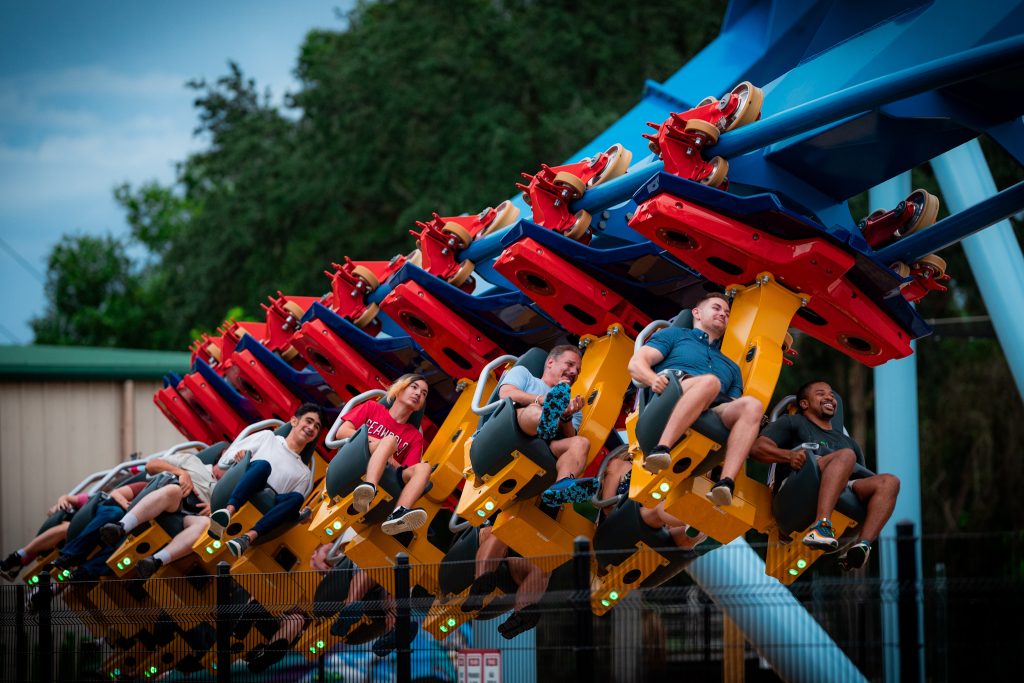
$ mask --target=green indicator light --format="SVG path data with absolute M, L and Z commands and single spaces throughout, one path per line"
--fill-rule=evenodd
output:
M 619 598 L 619 594 L 617 592 L 613 591 L 609 593 L 609 598 L 614 601 L 618 599 Z
M 65 569 L 62 574 L 62 576 L 66 578 L 69 577 L 70 577 L 71 573 L 70 570 Z
M 660 500 L 662 498 L 662 494 L 656 491 L 651 493 L 652 498 L 656 500 Z
M 212 545 L 216 549 L 220 549 L 222 546 L 222 542 L 219 540 L 215 540 Z
M 799 569 L 803 569 L 807 567 L 807 561 L 803 559 L 799 559 L 797 562 L 797 566 Z
M 310 652 L 315 654 L 317 651 L 316 647 L 311 646 L 310 649 L 309 647 Z
M 151 675 L 148 670 L 145 673 L 145 677 L 148 678 L 151 676 Z
M 335 521 L 332 526 L 336 530 L 340 530 L 342 527 L 342 523 L 339 521 Z
M 111 679 L 115 679 L 116 677 L 114 673 L 111 673 L 110 676 Z
M 442 625 L 439 630 L 443 633 L 447 633 L 448 631 L 448 630 L 447 626 Z
M 154 674 L 158 672 L 158 668 L 155 666 L 151 666 L 150 671 L 150 672 Z
M 788 570 L 788 573 L 793 576 L 797 576 L 799 574 L 799 570 L 790 568 L 792 569 Z
M 333 530 L 329 527 L 325 529 L 325 531 L 326 535 L 331 536 L 333 536 Z
M 321 640 L 318 640 L 316 644 L 317 649 L 318 648 L 322 648 L 325 646 L 325 642 Z
M 214 550 L 212 546 L 208 546 L 205 550 L 208 554 L 214 554 Z
M 479 517 L 486 517 L 486 512 L 483 510 L 478 510 L 477 513 Z
M 447 621 L 447 625 L 451 627 L 457 626 L 457 622 L 455 618 L 449 618 Z
M 126 567 L 131 565 L 132 560 L 131 559 L 130 557 L 125 557 L 124 560 L 124 564 Z
M 117 567 L 119 570 L 123 570 L 124 568 L 122 561 L 117 563 Z
M 660 484 L 659 488 L 661 492 L 667 493 L 670 489 L 670 484 L 666 482 L 664 482 Z
M 493 501 L 486 501 L 484 505 L 484 506 L 486 510 L 490 511 L 494 509 L 495 505 Z
M 606 599 L 602 599 L 601 602 L 602 605 L 606 607 L 610 606 L 611 603 Z
M 37 576 L 33 576 L 30 581 L 30 583 L 34 584 L 38 583 L 40 579 L 38 575 Z
M 121 674 L 121 670 L 118 668 L 114 670 L 113 674 L 116 676 L 120 676 Z

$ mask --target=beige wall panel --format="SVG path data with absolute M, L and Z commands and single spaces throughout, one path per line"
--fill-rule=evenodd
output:
M 135 424 L 135 432 L 134 449 L 145 456 L 164 450 L 173 445 L 187 440 L 163 414 L 153 401 L 153 396 L 162 386 L 162 382 L 156 381 L 135 380 L 134 384 Z
M 123 460 L 127 453 L 122 453 L 121 420 L 124 393 L 122 381 L 32 382 L 7 381 L 0 383 L 0 541 L 0 552 L 6 553 L 22 545 L 33 535 L 44 518 L 46 507 L 93 472 L 109 468 Z M 184 440 L 152 402 L 152 396 L 159 386 L 159 382 L 137 381 L 135 385 L 135 448 L 147 455 Z

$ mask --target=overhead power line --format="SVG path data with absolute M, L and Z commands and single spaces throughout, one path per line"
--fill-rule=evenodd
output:
M 0 245 L 28 272 L 41 283 L 45 285 L 45 276 L 34 266 L 26 259 L 11 245 L 0 236 Z

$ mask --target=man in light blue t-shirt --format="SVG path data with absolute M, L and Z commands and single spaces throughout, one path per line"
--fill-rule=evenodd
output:
M 693 329 L 671 327 L 657 331 L 631 358 L 628 368 L 633 379 L 651 388 L 658 395 L 668 386 L 669 375 L 659 373 L 665 370 L 681 370 L 684 374 L 680 382 L 683 393 L 669 417 L 658 443 L 644 458 L 644 467 L 655 474 L 672 464 L 671 449 L 705 410 L 711 409 L 718 414 L 726 428 L 730 430 L 720 479 L 706 496 L 717 506 L 731 505 L 735 478 L 749 454 L 756 437 L 764 409 L 760 401 L 751 396 L 742 396 L 742 378 L 738 365 L 718 350 L 729 319 L 730 305 L 723 293 L 708 293 L 692 308 Z
M 556 483 L 542 494 L 542 501 L 551 506 L 587 500 L 596 492 L 596 480 L 576 479 L 585 467 L 590 446 L 588 439 L 577 434 L 582 418 L 583 396 L 571 397 L 570 386 L 579 374 L 582 358 L 578 347 L 570 345 L 560 345 L 553 348 L 546 359 L 543 374 L 539 379 L 522 366 L 515 366 L 503 377 L 499 386 L 499 398 L 510 398 L 516 404 L 518 424 L 525 434 L 545 439 L 556 459 Z

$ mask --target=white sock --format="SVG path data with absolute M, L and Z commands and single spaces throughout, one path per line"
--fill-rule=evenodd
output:
M 153 559 L 157 560 L 163 564 L 166 564 L 172 561 L 170 555 L 166 549 L 162 549 L 153 555 Z
M 122 518 L 121 523 L 123 527 L 126 531 L 130 531 L 137 527 L 140 523 L 135 514 L 131 512 L 127 512 Z
M 16 554 L 22 558 L 26 558 L 27 554 L 24 548 L 16 550 Z

